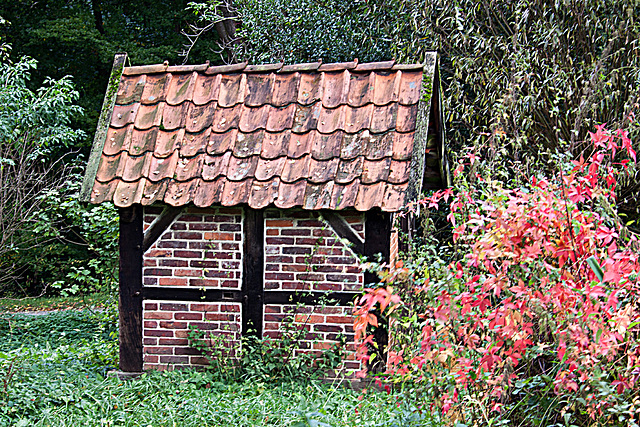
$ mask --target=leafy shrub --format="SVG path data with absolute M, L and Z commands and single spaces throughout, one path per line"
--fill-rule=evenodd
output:
M 588 158 L 560 165 L 555 179 L 534 176 L 517 188 L 508 188 L 473 167 L 481 160 L 472 152 L 457 166 L 458 191 L 444 190 L 422 200 L 426 206 L 436 208 L 447 200 L 455 244 L 452 262 L 447 263 L 435 252 L 422 251 L 421 257 L 399 264 L 385 275 L 381 288 L 369 290 L 361 300 L 355 327 L 357 337 L 361 342 L 360 357 L 366 361 L 367 328 L 378 321 L 370 313 L 378 308 L 391 318 L 396 331 L 386 372 L 392 382 L 412 381 L 420 384 L 419 390 L 454 421 L 494 423 L 493 417 L 520 425 L 591 425 L 593 419 L 600 425 L 635 425 L 640 375 L 640 277 L 640 243 L 615 213 L 615 193 L 617 177 L 625 173 L 637 158 L 626 131 L 609 132 L 601 125 L 591 134 L 592 152 Z
M 303 327 L 293 322 L 293 317 L 282 321 L 279 337 L 274 339 L 268 337 L 260 338 L 251 335 L 243 336 L 236 346 L 230 344 L 229 337 L 223 334 L 218 334 L 214 331 L 204 331 L 192 326 L 189 332 L 190 345 L 200 351 L 209 362 L 210 369 L 222 378 L 229 380 L 257 380 L 261 381 L 288 380 L 307 380 L 319 377 L 338 367 L 342 361 L 345 339 L 343 337 L 329 349 L 321 351 L 319 355 L 305 349 L 302 343 L 309 332 Z

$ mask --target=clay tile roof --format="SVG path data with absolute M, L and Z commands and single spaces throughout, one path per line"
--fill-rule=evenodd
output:
M 124 67 L 125 54 L 117 55 L 81 193 L 81 200 L 93 203 L 109 201 L 121 207 L 162 203 L 177 206 L 192 204 L 201 207 L 219 204 L 226 206 L 245 205 L 258 209 L 266 207 L 317 209 L 344 209 L 398 211 L 424 189 L 442 187 L 446 182 L 437 61 L 434 52 L 421 64 L 397 64 L 393 61 L 366 63 L 359 62 L 249 65 L 245 63 L 221 66 L 198 65 L 174 66 L 166 64 Z

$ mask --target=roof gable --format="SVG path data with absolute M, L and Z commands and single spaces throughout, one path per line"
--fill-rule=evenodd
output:
M 433 53 L 426 65 L 397 65 L 392 61 L 378 63 L 302 64 L 235 65 L 212 67 L 206 65 L 172 67 L 164 64 L 138 67 L 122 67 L 125 57 L 116 57 L 110 88 L 105 97 L 105 105 L 85 176 L 81 199 L 94 204 L 112 200 L 116 206 L 125 207 L 137 203 L 145 205 L 164 203 L 175 206 L 191 204 L 202 207 L 218 204 L 229 206 L 245 204 L 257 209 L 272 205 L 281 208 L 301 207 L 305 209 L 344 209 L 397 211 L 421 190 L 425 166 L 425 153 L 433 92 L 439 89 L 435 81 L 436 57 Z M 437 167 L 428 173 L 437 175 Z

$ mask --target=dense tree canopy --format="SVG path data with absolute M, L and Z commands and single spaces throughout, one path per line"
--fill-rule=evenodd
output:
M 8 23 L 0 28 L 0 37 L 12 45 L 15 58 L 27 54 L 39 62 L 38 70 L 34 74 L 34 83 L 39 84 L 47 76 L 57 78 L 72 75 L 80 93 L 80 104 L 87 113 L 75 123 L 93 137 L 113 58 L 115 53 L 125 51 L 134 65 L 160 63 L 166 60 L 173 64 L 180 63 L 184 40 L 181 31 L 186 25 L 191 13 L 186 10 L 187 0 L 174 1 L 160 0 L 151 2 L 142 0 L 133 1 L 103 0 L 82 1 L 78 0 L 53 0 L 49 1 L 25 0 L 0 0 L 0 14 Z M 207 59 L 202 57 L 203 52 L 208 53 L 207 47 L 214 42 L 215 36 L 211 41 L 203 40 L 192 52 L 192 60 L 203 62 Z M 87 152 L 92 138 L 86 138 L 83 149 Z

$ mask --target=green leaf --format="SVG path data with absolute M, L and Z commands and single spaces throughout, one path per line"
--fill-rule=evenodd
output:
M 599 281 L 602 282 L 604 275 L 604 274 L 603 270 L 594 256 L 590 256 L 587 260 L 587 262 L 594 273 L 598 278 Z

